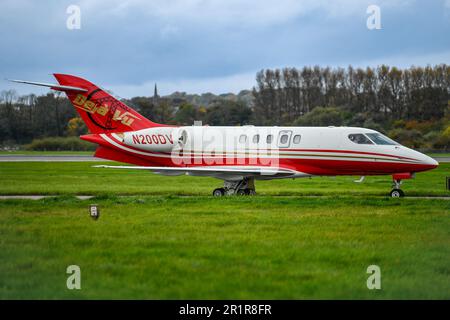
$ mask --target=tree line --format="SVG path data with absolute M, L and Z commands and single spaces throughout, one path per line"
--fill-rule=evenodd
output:
M 321 126 L 336 125 L 360 126 L 378 130 L 407 145 L 416 148 L 450 150 L 450 66 L 441 65 L 403 69 L 382 65 L 376 68 L 355 68 L 351 66 L 347 68 L 312 67 L 275 69 L 262 70 L 256 74 L 256 83 L 252 91 L 252 98 L 243 100 L 232 94 L 208 97 L 208 105 L 199 105 L 179 94 L 162 97 L 134 97 L 124 102 L 155 122 L 183 125 L 192 125 L 196 119 L 210 125 L 274 125 Z M 13 90 L 0 92 L 0 147 L 29 143 L 36 138 L 77 136 L 87 133 L 86 128 L 69 101 L 63 94 L 52 92 L 42 96 L 28 95 L 19 96 Z
M 82 135 L 88 133 L 87 128 L 68 99 L 63 94 L 52 92 L 45 95 L 37 96 L 32 94 L 20 96 L 13 90 L 0 92 L 0 149 L 29 143 L 34 139 L 40 139 L 50 137 L 69 137 Z M 211 102 L 206 106 L 199 106 L 177 98 L 160 98 L 156 101 L 151 97 L 135 97 L 131 99 L 123 99 L 123 102 L 154 122 L 177 125 L 191 125 L 197 120 L 209 125 L 235 125 L 248 124 L 251 120 L 252 110 L 245 102 L 225 99 L 219 97 Z M 55 150 L 55 142 L 63 140 L 47 140 L 52 142 L 52 150 Z
M 311 67 L 305 67 L 301 69 L 291 68 L 262 70 L 256 74 L 256 85 L 253 90 L 255 101 L 254 109 L 256 123 L 261 124 L 281 125 L 292 124 L 300 117 L 310 112 L 317 107 L 338 107 L 355 114 L 361 114 L 380 123 L 394 120 L 414 120 L 423 121 L 443 118 L 448 110 L 448 105 L 450 89 L 450 66 L 441 65 L 403 69 L 382 65 L 376 68 L 355 68 L 351 66 L 347 68 Z
M 0 95 L 0 145 L 10 145 L 28 143 L 34 138 L 64 136 L 70 135 L 71 133 L 68 127 L 70 121 L 76 118 L 76 112 L 70 102 L 59 93 L 49 93 L 45 95 L 37 96 L 33 94 L 20 96 L 12 89 L 7 91 L 2 91 Z
M 383 65 L 376 68 L 355 68 L 351 66 L 347 68 L 311 67 L 260 70 L 256 76 L 256 85 L 253 89 L 254 100 L 253 113 L 253 123 L 261 125 L 328 126 L 357 126 L 374 129 L 383 132 L 406 146 L 428 150 L 450 150 L 450 66 L 443 64 L 434 66 L 416 67 L 405 69 Z

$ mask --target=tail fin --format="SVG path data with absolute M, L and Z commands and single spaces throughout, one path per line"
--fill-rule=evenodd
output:
M 138 130 L 150 127 L 161 126 L 147 119 L 134 110 L 115 98 L 105 91 L 97 86 L 86 80 L 76 76 L 61 74 L 54 74 L 54 76 L 61 86 L 81 88 L 87 91 L 77 90 L 60 90 L 66 92 L 67 96 L 87 126 L 90 132 L 95 134 L 109 132 L 122 132 Z

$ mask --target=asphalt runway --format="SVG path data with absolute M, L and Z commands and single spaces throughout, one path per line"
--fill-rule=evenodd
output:
M 0 162 L 78 162 L 101 161 L 110 161 L 107 160 L 88 155 L 24 155 L 16 154 L 14 155 L 0 155 Z M 450 162 L 450 157 L 433 157 L 440 163 L 446 163 Z
M 440 163 L 446 163 L 450 162 L 450 157 L 434 157 L 434 159 Z
M 0 155 L 0 162 L 81 162 L 102 161 L 110 161 L 107 160 L 88 155 Z

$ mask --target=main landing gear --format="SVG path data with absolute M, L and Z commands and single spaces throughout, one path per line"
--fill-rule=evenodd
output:
M 253 178 L 244 178 L 243 180 L 235 181 L 224 181 L 224 188 L 218 188 L 213 191 L 213 196 L 238 195 L 256 195 L 255 189 L 254 180 Z
M 393 182 L 393 188 L 390 193 L 390 196 L 393 198 L 397 198 L 404 197 L 405 194 L 404 193 L 400 188 L 400 186 L 402 182 L 401 180 L 394 179 Z

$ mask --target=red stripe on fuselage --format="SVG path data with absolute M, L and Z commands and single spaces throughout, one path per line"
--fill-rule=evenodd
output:
M 412 158 L 381 153 L 367 152 L 362 151 L 346 150 L 321 149 L 300 149 L 282 148 L 276 149 L 270 148 L 264 149 L 250 149 L 228 152 L 233 153 L 239 152 L 241 153 L 257 151 L 276 151 L 281 152 L 285 151 L 304 152 L 313 152 L 336 153 L 354 154 L 369 155 L 374 155 L 388 157 L 396 159 L 404 159 L 408 160 L 419 161 L 419 160 Z M 111 134 L 105 134 L 110 138 L 121 145 L 137 151 L 144 152 L 148 152 L 156 154 L 167 155 L 171 155 L 171 152 L 165 152 L 149 151 L 144 149 L 140 149 L 133 146 L 128 145 L 117 139 Z M 196 152 L 200 154 L 202 151 L 189 151 L 189 153 L 193 154 Z M 227 154 L 226 150 L 225 152 L 220 152 L 220 154 Z M 305 154 L 306 157 L 309 154 Z
M 387 154 L 380 153 L 366 152 L 359 151 L 345 150 L 337 150 L 317 149 L 280 149 L 278 150 L 295 151 L 316 152 L 338 153 L 359 154 L 370 155 L 374 155 L 390 157 L 400 159 L 406 159 L 411 160 L 418 161 L 417 159 L 406 157 Z
M 96 138 L 94 142 L 99 143 L 98 138 L 102 139 L 102 144 L 118 152 L 114 156 L 116 161 L 128 162 L 125 156 L 121 161 L 116 157 L 118 153 L 142 159 L 145 163 L 160 166 L 176 167 L 195 166 L 233 165 L 264 166 L 270 167 L 277 166 L 291 169 L 313 175 L 375 175 L 390 174 L 398 172 L 415 172 L 428 170 L 433 168 L 433 166 L 413 163 L 399 163 L 383 161 L 378 159 L 378 161 L 369 161 L 325 159 L 295 159 L 283 158 L 273 159 L 261 157 L 256 158 L 240 157 L 226 157 L 220 156 L 210 157 L 195 156 L 191 153 L 184 155 L 182 163 L 174 163 L 171 157 L 162 157 L 152 156 L 152 154 L 161 155 L 170 155 L 170 153 L 149 152 L 126 145 L 109 134 L 107 136 L 122 147 L 125 147 L 135 151 L 149 153 L 145 155 L 141 154 L 135 154 L 127 150 L 123 150 L 100 137 Z M 377 153 L 361 152 L 345 150 L 328 150 L 306 149 L 282 149 L 289 151 L 300 151 L 329 152 L 356 154 L 369 154 L 394 157 L 394 159 L 399 157 Z M 129 163 L 137 164 L 136 161 L 129 161 Z M 94 139 L 88 139 L 93 142 Z M 401 157 L 407 159 L 412 158 Z

